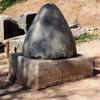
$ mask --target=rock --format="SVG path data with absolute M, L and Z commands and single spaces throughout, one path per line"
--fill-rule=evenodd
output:
M 63 83 L 77 80 L 92 76 L 93 74 L 93 59 L 88 57 L 80 56 L 73 58 L 68 59 L 52 60 L 48 60 L 40 59 L 38 60 L 24 57 L 22 54 L 18 54 L 14 53 L 16 54 L 11 54 L 10 59 L 10 71 L 9 76 L 10 80 L 19 82 L 20 83 L 25 86 L 27 86 L 33 89 L 34 90 L 39 90 L 48 87 L 60 84 L 64 84 Z
M 75 37 L 79 37 L 79 36 L 84 34 L 88 32 L 86 31 L 82 28 L 73 28 L 71 30 L 74 38 Z
M 24 34 L 24 31 L 21 29 L 19 27 L 16 21 L 15 21 L 11 18 L 8 16 L 0 16 L 0 42 L 2 42 L 6 39 L 7 39 L 17 36 Z
M 36 15 L 36 13 L 30 12 L 24 12 L 26 13 L 22 13 L 17 16 L 17 22 L 20 28 L 24 30 L 24 31 L 26 34 L 30 26 Z
M 22 36 L 18 36 L 13 38 L 9 40 L 9 46 L 10 50 L 8 50 L 12 53 L 16 52 L 17 53 L 22 52 L 23 43 L 25 38 L 25 35 L 20 35 Z M 15 49 L 16 47 L 16 51 Z
M 74 18 L 76 19 L 72 21 L 68 21 L 68 24 L 71 29 L 78 28 L 79 26 L 78 18 Z
M 23 55 L 27 57 L 34 58 L 52 59 L 69 58 L 75 56 L 76 52 L 76 45 L 70 29 L 67 23 L 67 22 L 64 17 L 60 11 L 56 6 L 55 4 L 45 4 L 40 10 L 36 16 L 30 27 L 26 36 L 25 39 L 23 46 Z

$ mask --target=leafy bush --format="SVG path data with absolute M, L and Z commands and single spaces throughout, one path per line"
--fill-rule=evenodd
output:
M 27 0 L 3 0 L 1 1 L 0 2 L 0 11 L 3 11 L 7 8 L 18 2 L 22 2 Z
M 80 37 L 75 37 L 76 43 L 79 44 L 85 42 L 89 42 L 90 41 L 99 39 L 100 41 L 100 35 L 99 34 L 95 34 L 85 33 L 79 36 Z

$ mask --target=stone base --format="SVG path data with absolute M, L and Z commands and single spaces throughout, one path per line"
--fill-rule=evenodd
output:
M 34 90 L 38 90 L 51 86 L 58 85 L 56 84 L 61 84 L 67 82 L 73 81 L 85 78 L 93 75 L 93 60 L 90 58 L 84 57 L 82 56 L 74 58 L 69 59 L 51 60 L 39 59 L 35 59 L 27 58 L 23 56 L 20 54 L 11 54 L 10 59 L 10 65 L 9 76 L 11 80 L 16 81 L 26 86 L 30 87 Z
M 15 53 L 14 47 L 15 48 L 16 46 L 16 51 L 17 53 L 22 52 L 23 43 L 25 38 L 25 35 L 20 35 L 22 36 L 18 36 L 10 39 L 9 42 L 9 49 L 10 53 Z

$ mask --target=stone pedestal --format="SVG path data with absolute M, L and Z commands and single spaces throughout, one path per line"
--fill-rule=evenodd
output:
M 93 62 L 92 58 L 89 58 L 81 56 L 75 58 L 67 59 L 53 60 L 37 59 L 27 58 L 25 57 L 21 54 L 12 54 L 10 57 L 10 63 L 9 78 L 14 81 L 16 81 L 23 85 L 27 86 L 33 89 L 34 90 L 40 90 L 47 87 L 56 85 L 65 83 L 66 82 L 74 81 L 77 80 L 92 76 L 93 74 Z

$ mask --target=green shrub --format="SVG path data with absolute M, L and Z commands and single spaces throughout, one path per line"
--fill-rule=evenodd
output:
M 99 34 L 95 34 L 85 33 L 79 36 L 80 37 L 75 37 L 76 43 L 79 44 L 85 42 L 89 42 L 90 41 L 99 39 L 100 41 L 100 35 Z
M 7 8 L 11 6 L 16 3 L 24 1 L 27 1 L 25 0 L 4 0 L 0 1 L 0 11 L 3 11 Z

